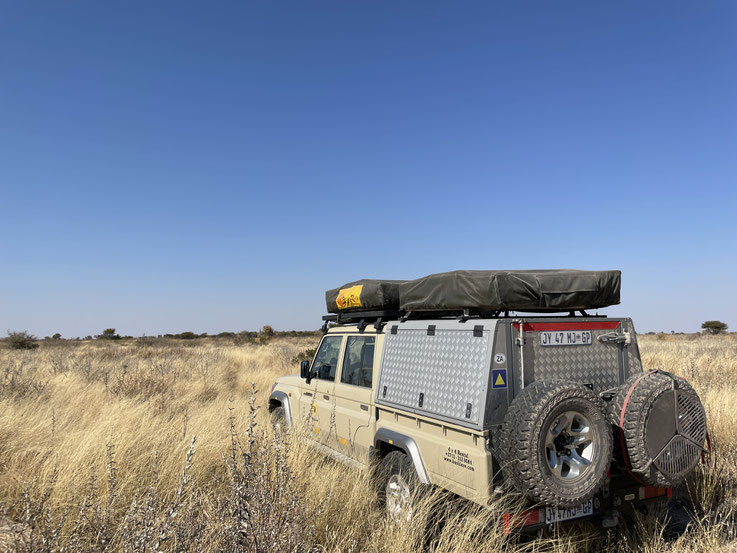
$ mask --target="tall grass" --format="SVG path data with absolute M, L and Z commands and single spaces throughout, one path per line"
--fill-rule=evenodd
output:
M 311 338 L 276 339 L 265 345 L 249 344 L 238 346 L 221 340 L 88 342 L 79 344 L 47 343 L 32 351 L 0 350 L 0 514 L 0 549 L 28 552 L 95 551 L 275 551 L 396 552 L 429 550 L 438 552 L 547 551 L 715 551 L 733 545 L 737 499 L 737 341 L 731 337 L 640 338 L 645 367 L 668 369 L 690 380 L 706 405 L 715 455 L 697 471 L 678 495 L 695 515 L 686 533 L 666 539 L 662 521 L 642 516 L 638 525 L 603 534 L 586 524 L 535 541 L 504 536 L 499 523 L 500 505 L 486 510 L 456 500 L 439 491 L 426 495 L 411 524 L 394 525 L 382 518 L 371 474 L 358 472 L 320 456 L 294 435 L 274 435 L 264 406 L 275 377 L 298 371 L 292 360 L 315 343 Z

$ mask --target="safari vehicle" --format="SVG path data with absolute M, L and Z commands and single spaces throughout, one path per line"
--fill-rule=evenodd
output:
M 399 521 L 411 517 L 416 493 L 435 485 L 482 505 L 489 505 L 498 494 L 512 492 L 524 497 L 530 507 L 517 517 L 503 516 L 506 532 L 517 526 L 530 530 L 589 516 L 606 526 L 613 526 L 622 512 L 666 500 L 699 461 L 706 436 L 706 416 L 699 397 L 686 381 L 664 371 L 643 372 L 634 325 L 630 318 L 612 318 L 587 312 L 620 303 L 620 271 L 543 271 L 459 271 L 438 274 L 411 281 L 360 280 L 326 292 L 328 315 L 323 317 L 325 332 L 312 362 L 303 361 L 299 375 L 281 377 L 275 383 L 268 402 L 274 423 L 288 426 L 305 424 L 318 449 L 357 468 L 377 467 L 380 490 L 388 515 Z

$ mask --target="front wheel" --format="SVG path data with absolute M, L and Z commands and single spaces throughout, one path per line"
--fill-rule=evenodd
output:
M 274 409 L 271 413 L 271 423 L 273 428 L 275 432 L 279 433 L 284 431 L 286 427 L 286 417 L 284 407 L 280 406 Z

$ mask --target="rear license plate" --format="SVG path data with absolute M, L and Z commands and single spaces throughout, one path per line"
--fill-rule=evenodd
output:
M 540 346 L 568 346 L 591 345 L 592 341 L 592 334 L 590 330 L 577 330 L 573 331 L 540 331 Z
M 593 515 L 593 500 L 588 500 L 588 501 L 576 507 L 567 509 L 550 507 L 545 507 L 545 523 L 549 524 L 571 520 Z

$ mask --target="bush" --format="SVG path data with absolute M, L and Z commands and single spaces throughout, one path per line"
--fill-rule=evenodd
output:
M 255 342 L 258 335 L 256 332 L 250 332 L 245 330 L 240 332 L 234 337 L 233 341 L 234 345 L 241 345 L 253 343 Z
M 274 337 L 275 333 L 274 329 L 269 325 L 264 325 L 258 334 L 258 341 L 262 344 L 266 344 Z
M 299 364 L 305 360 L 312 361 L 316 352 L 316 348 L 311 348 L 313 349 L 308 349 L 298 354 L 292 358 L 292 363 Z
M 26 331 L 13 331 L 7 330 L 8 335 L 7 342 L 11 349 L 22 350 L 29 350 L 37 348 L 38 344 L 36 341 L 36 337 Z

